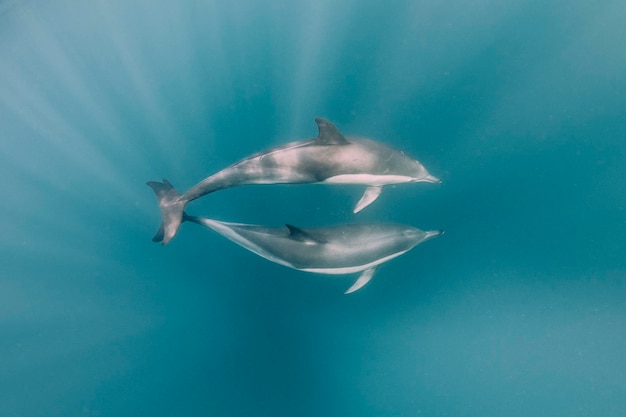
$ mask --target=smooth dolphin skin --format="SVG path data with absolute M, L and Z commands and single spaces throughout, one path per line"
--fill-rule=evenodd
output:
M 271 227 L 223 222 L 201 217 L 190 216 L 185 213 L 182 220 L 195 223 L 211 229 L 235 243 L 268 260 L 298 270 L 322 274 L 340 275 L 361 272 L 359 278 L 345 293 L 351 293 L 363 287 L 374 275 L 378 266 L 407 252 L 420 243 L 442 234 L 440 230 L 424 231 L 408 226 L 393 224 L 348 224 L 315 228 L 301 228 L 290 225 L 283 227 Z
M 162 213 L 162 225 L 152 241 L 166 244 L 175 236 L 182 220 L 182 214 L 187 203 L 215 191 L 237 186 L 256 184 L 300 184 L 315 183 L 338 184 L 358 184 L 367 186 L 364 194 L 354 208 L 355 214 L 377 199 L 384 185 L 417 182 L 441 183 L 439 179 L 429 174 L 424 166 L 404 153 L 380 142 L 361 138 L 345 138 L 335 126 L 325 119 L 316 118 L 319 132 L 316 139 L 293 142 L 252 155 L 201 181 L 182 195 L 175 190 L 169 181 L 147 183 L 155 192 Z

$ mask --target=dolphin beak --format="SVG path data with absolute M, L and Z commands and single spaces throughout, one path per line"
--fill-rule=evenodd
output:
M 429 174 L 428 176 L 424 177 L 421 181 L 438 184 L 442 183 L 442 180 L 434 176 Z
M 426 235 L 424 239 L 425 240 L 427 240 L 438 236 L 443 234 L 445 232 L 442 230 L 435 230 L 431 231 L 425 231 Z

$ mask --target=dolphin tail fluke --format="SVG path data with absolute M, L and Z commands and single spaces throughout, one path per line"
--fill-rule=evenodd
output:
M 180 200 L 181 194 L 176 191 L 172 185 L 167 179 L 163 179 L 163 182 L 147 182 L 147 185 L 151 187 L 155 193 L 161 211 L 162 219 L 161 226 L 153 238 L 153 242 L 160 242 L 164 245 L 168 243 L 175 236 L 182 221 L 184 208 L 187 202 L 186 200 Z
M 364 271 L 358 278 L 356 282 L 347 290 L 346 290 L 344 294 L 348 294 L 357 291 L 368 283 L 374 275 L 377 269 L 378 268 L 374 267 Z

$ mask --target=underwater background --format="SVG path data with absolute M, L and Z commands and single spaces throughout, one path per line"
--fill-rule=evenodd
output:
M 317 0 L 313 1 L 9 1 L 0 3 L 0 416 L 626 416 L 626 4 L 622 0 L 400 1 Z M 447 233 L 382 266 L 369 284 L 355 294 L 343 295 L 356 276 L 322 276 L 291 270 L 269 262 L 200 227 L 184 224 L 175 239 L 165 247 L 150 241 L 161 220 L 156 201 L 145 181 L 168 178 L 180 192 L 246 155 L 273 146 L 318 135 L 314 117 L 327 117 L 346 135 L 371 137 L 389 144 L 420 160 L 443 183 L 388 186 L 378 200 L 357 216 L 350 213 L 364 187 L 304 185 L 249 186 L 220 191 L 189 204 L 188 212 L 220 220 L 276 226 L 288 223 L 303 227 L 352 222 L 395 222 L 427 229 L 444 229 Z

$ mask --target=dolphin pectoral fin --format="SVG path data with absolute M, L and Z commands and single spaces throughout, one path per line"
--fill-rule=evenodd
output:
M 376 267 L 365 270 L 361 275 L 360 275 L 355 283 L 347 290 L 346 290 L 344 294 L 348 294 L 354 292 L 358 290 L 368 283 L 374 275 L 377 269 Z
M 320 145 L 346 145 L 350 143 L 332 123 L 322 118 L 316 118 L 315 121 L 318 126 L 319 133 L 317 138 L 316 143 Z
M 370 186 L 366 188 L 366 189 L 363 195 L 356 205 L 352 212 L 356 214 L 369 205 L 378 198 L 382 191 L 383 186 Z

